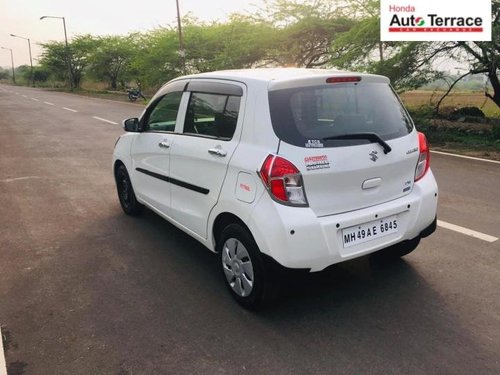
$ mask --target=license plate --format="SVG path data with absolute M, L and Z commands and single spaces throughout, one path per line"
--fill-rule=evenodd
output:
M 397 215 L 392 216 L 353 226 L 342 230 L 343 244 L 344 248 L 346 248 L 364 243 L 384 236 L 398 232 L 399 225 Z

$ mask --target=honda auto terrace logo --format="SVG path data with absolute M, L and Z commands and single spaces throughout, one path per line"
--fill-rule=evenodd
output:
M 376 151 L 372 151 L 369 155 L 371 160 L 374 162 L 376 162 L 378 159 L 378 155 L 377 157 L 378 152 Z
M 426 0 L 414 0 L 403 3 L 399 0 L 381 0 L 381 41 L 491 41 L 491 0 L 477 0 L 473 2 Z

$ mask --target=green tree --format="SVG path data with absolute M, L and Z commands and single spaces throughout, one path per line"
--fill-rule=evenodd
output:
M 132 58 L 127 73 L 127 77 L 146 87 L 157 88 L 167 81 L 181 74 L 182 74 L 178 51 L 178 39 L 176 30 L 172 28 L 161 28 L 142 34 L 138 33 L 129 36 L 136 45 L 136 53 Z
M 89 59 L 90 55 L 96 48 L 98 44 L 96 38 L 90 35 L 80 35 L 73 39 L 70 44 L 69 47 L 71 63 L 71 71 L 73 87 L 77 88 L 80 87 L 81 81 L 84 75 L 85 70 L 89 64 Z
M 45 69 L 41 66 L 35 66 L 34 68 L 33 75 L 33 79 L 35 83 L 46 83 L 50 76 L 50 72 Z
M 454 59 L 458 62 L 467 64 L 469 69 L 466 73 L 459 77 L 451 84 L 449 89 L 441 99 L 436 108 L 438 111 L 439 105 L 446 95 L 448 95 L 458 82 L 469 75 L 484 74 L 488 77 L 493 93 L 488 92 L 487 86 L 485 89 L 485 96 L 492 100 L 500 108 L 500 7 L 500 0 L 492 0 L 492 41 L 457 42 L 437 43 L 433 45 L 432 56 L 443 56 Z
M 88 70 L 91 76 L 98 80 L 104 81 L 108 81 L 110 88 L 117 89 L 118 84 L 126 74 L 130 63 L 135 53 L 135 45 L 133 36 L 128 37 L 114 36 L 109 36 L 105 37 L 100 37 L 95 39 L 96 48 L 90 51 L 88 61 L 89 65 Z
M 355 23 L 353 27 L 341 35 L 332 43 L 330 63 L 342 69 L 366 71 L 370 73 L 384 75 L 390 78 L 393 85 L 400 91 L 419 87 L 440 77 L 441 74 L 433 69 L 428 54 L 430 43 L 416 42 L 380 42 L 380 22 L 379 11 L 380 3 L 376 0 L 348 0 L 350 12 L 354 11 Z
M 185 27 L 186 62 L 189 72 L 201 72 L 226 69 L 232 69 L 251 68 L 264 59 L 267 54 L 268 41 L 274 30 L 267 23 L 255 22 L 243 16 L 233 15 L 227 23 L 196 24 L 192 23 Z
M 60 81 L 64 81 L 68 79 L 68 71 L 66 61 L 66 52 L 65 45 L 60 42 L 49 42 L 42 45 L 44 50 L 38 63 L 56 80 Z
M 266 7 L 256 15 L 256 19 L 262 22 L 268 22 L 273 28 L 273 36 L 268 47 L 267 61 L 275 65 L 305 67 L 310 68 L 330 65 L 331 45 L 338 35 L 349 30 L 353 24 L 353 19 L 343 14 L 338 6 L 339 1 L 317 0 L 300 1 L 296 0 L 277 0 L 273 2 L 267 2 Z
M 0 68 L 0 80 L 6 80 L 11 78 L 11 74 L 9 69 L 5 69 L 1 67 Z
M 41 66 L 45 69 L 56 79 L 69 82 L 69 78 L 67 60 L 68 52 L 70 57 L 72 86 L 76 88 L 80 87 L 80 85 L 85 69 L 88 65 L 91 52 L 95 50 L 98 43 L 95 38 L 90 35 L 82 35 L 74 38 L 69 45 L 69 51 L 66 50 L 64 43 L 58 42 L 51 42 L 43 44 L 44 51 L 39 62 Z
M 16 82 L 16 83 L 29 85 L 31 80 L 31 67 L 28 65 L 21 65 L 15 68 Z

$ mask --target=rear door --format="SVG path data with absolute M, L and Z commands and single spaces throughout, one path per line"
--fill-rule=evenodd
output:
M 280 140 L 279 154 L 295 164 L 303 174 L 305 192 L 310 206 L 319 217 L 360 209 L 396 199 L 409 193 L 413 186 L 415 168 L 418 156 L 418 140 L 412 123 L 401 103 L 384 77 L 349 77 L 344 81 L 326 77 L 309 82 L 301 82 L 299 86 L 289 82 L 284 85 L 276 85 L 270 89 L 270 105 L 273 127 Z M 377 143 L 366 133 L 376 134 L 382 141 Z M 390 151 L 384 146 L 384 142 L 390 147 Z
M 203 238 L 207 238 L 207 225 L 209 213 L 217 202 L 230 160 L 239 141 L 244 111 L 244 94 L 245 88 L 243 84 L 223 82 L 214 80 L 193 80 L 188 84 L 189 99 L 183 123 L 178 130 L 171 148 L 170 160 L 171 194 L 171 217 L 177 222 Z

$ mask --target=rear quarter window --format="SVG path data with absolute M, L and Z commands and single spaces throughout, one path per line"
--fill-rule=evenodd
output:
M 273 128 L 277 136 L 285 142 L 302 147 L 309 147 L 313 144 L 321 147 L 333 147 L 367 143 L 367 140 L 325 140 L 325 138 L 356 133 L 376 133 L 385 141 L 407 135 L 412 131 L 413 125 L 406 111 L 390 86 L 384 83 L 347 83 L 326 85 L 311 87 L 300 87 L 273 91 L 269 91 L 269 101 Z

